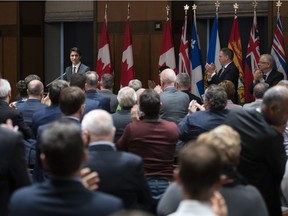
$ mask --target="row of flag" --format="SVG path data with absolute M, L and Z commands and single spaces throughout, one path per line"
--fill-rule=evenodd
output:
M 196 14 L 194 9 L 193 21 L 190 44 L 187 39 L 187 15 L 185 14 L 184 23 L 182 27 L 181 40 L 180 42 L 178 68 L 176 68 L 175 53 L 172 35 L 171 25 L 168 16 L 164 27 L 162 43 L 159 60 L 159 67 L 163 66 L 167 66 L 179 73 L 188 73 L 191 78 L 191 92 L 200 97 L 204 94 L 204 86 L 201 53 L 197 31 Z M 240 103 L 251 102 L 253 98 L 249 91 L 249 87 L 253 80 L 253 73 L 257 66 L 260 56 L 260 42 L 257 21 L 256 10 L 254 10 L 254 15 L 247 50 L 245 61 L 242 60 L 242 48 L 237 15 L 235 14 L 228 44 L 228 47 L 234 51 L 234 57 L 233 61 L 239 70 L 238 94 Z M 132 42 L 130 23 L 130 17 L 128 12 L 124 39 L 124 43 L 122 57 L 121 86 L 127 86 L 129 81 L 134 78 L 134 74 Z M 103 21 L 102 32 L 99 47 L 96 70 L 100 77 L 105 73 L 113 73 L 113 68 L 111 58 L 110 46 L 107 28 L 107 15 L 105 11 L 104 23 Z M 271 54 L 275 60 L 275 66 L 278 71 L 283 73 L 286 80 L 286 69 L 284 41 L 282 26 L 280 16 L 278 12 L 276 29 L 274 34 L 273 43 L 271 50 Z M 209 40 L 209 44 L 206 63 L 214 63 L 219 70 L 221 67 L 218 57 L 221 46 L 220 44 L 218 28 L 218 13 L 216 13 L 213 23 Z

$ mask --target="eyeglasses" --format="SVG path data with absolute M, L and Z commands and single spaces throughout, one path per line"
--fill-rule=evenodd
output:
M 271 64 L 269 62 L 261 61 L 258 62 L 261 64 Z

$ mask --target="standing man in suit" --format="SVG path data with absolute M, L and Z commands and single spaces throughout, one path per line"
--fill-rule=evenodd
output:
M 233 61 L 234 54 L 232 50 L 226 47 L 227 48 L 222 48 L 219 53 L 219 61 L 222 67 L 217 73 L 217 71 L 216 65 L 207 63 L 205 67 L 207 72 L 207 80 L 209 85 L 213 84 L 217 84 L 217 85 L 221 82 L 225 80 L 229 80 L 232 81 L 235 87 L 235 93 L 233 98 L 232 99 L 233 103 L 238 104 L 238 92 L 237 94 L 238 88 L 239 71 Z
M 81 63 L 81 52 L 79 48 L 75 47 L 74 47 L 70 49 L 70 58 L 72 65 L 67 67 L 66 66 L 64 80 L 70 82 L 71 76 L 74 73 L 84 73 L 91 70 L 90 69 L 89 66 L 87 66 Z
M 284 79 L 284 78 L 283 74 L 273 69 L 275 64 L 273 56 L 269 54 L 264 54 L 262 55 L 261 55 L 258 63 L 258 67 L 259 67 L 254 73 L 254 79 L 250 86 L 250 92 L 253 93 L 253 90 L 255 85 L 260 82 L 264 82 L 268 84 L 270 88 L 276 85 L 279 81 Z
M 118 105 L 117 95 L 113 94 L 114 81 L 114 77 L 112 74 L 106 73 L 102 75 L 100 83 L 100 88 L 99 93 L 105 96 L 111 97 L 110 98 L 110 105 L 111 113 L 115 113 Z
M 144 175 L 143 164 L 141 157 L 130 153 L 117 151 L 114 143 L 113 142 L 115 133 L 115 129 L 111 115 L 107 112 L 103 110 L 93 110 L 84 116 L 82 123 L 82 131 L 87 140 L 88 150 L 88 163 L 86 164 L 92 171 L 96 171 L 101 178 L 99 185 L 99 190 L 103 192 L 111 194 L 121 198 L 126 209 L 137 209 L 150 210 L 150 192 Z
M 264 95 L 262 104 L 260 109 L 252 110 L 233 110 L 228 116 L 225 123 L 230 126 L 240 134 L 242 147 L 238 169 L 241 175 L 243 175 L 247 181 L 258 189 L 263 197 L 270 215 L 277 216 L 281 216 L 280 184 L 283 177 L 287 158 L 283 143 L 283 137 L 282 133 L 284 132 L 288 118 L 288 88 L 281 86 L 274 86 L 266 91 Z
M 75 215 L 96 216 L 96 215 L 107 216 L 121 209 L 122 205 L 121 199 L 99 192 L 94 192 L 85 188 L 81 182 L 81 176 L 80 171 L 82 166 L 86 159 L 85 147 L 82 138 L 80 128 L 73 123 L 63 119 L 52 124 L 44 132 L 41 141 L 41 160 L 44 167 L 49 170 L 53 177 L 45 182 L 17 190 L 12 196 L 10 204 L 11 216 L 21 216 L 27 215 L 34 216 L 39 215 L 43 216 L 54 215 L 67 215 L 71 216 Z
M 0 145 L 0 192 L 0 215 L 4 216 L 8 215 L 8 203 L 10 199 L 11 193 L 20 188 L 31 184 L 28 174 L 24 154 L 24 147 L 22 141 L 22 137 L 20 133 L 10 130 L 6 128 L 0 127 L 0 138 L 1 136 Z

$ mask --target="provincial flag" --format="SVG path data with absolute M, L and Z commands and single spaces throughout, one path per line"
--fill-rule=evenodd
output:
M 187 17 L 185 14 L 185 18 L 184 23 L 182 27 L 181 40 L 180 39 L 179 57 L 179 61 L 178 72 L 181 73 L 188 73 L 190 76 L 190 68 L 189 53 L 188 55 L 189 49 L 189 44 L 187 38 L 186 39 L 187 33 L 186 35 L 187 27 Z

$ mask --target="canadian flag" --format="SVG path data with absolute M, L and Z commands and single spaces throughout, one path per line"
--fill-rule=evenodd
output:
M 128 15 L 127 19 L 125 33 L 124 40 L 124 44 L 122 58 L 122 65 L 121 82 L 121 86 L 127 86 L 130 80 L 134 79 L 134 69 L 133 56 L 132 43 L 132 39 L 130 27 L 130 18 Z
M 101 78 L 101 77 L 104 73 L 108 73 L 112 74 L 113 72 L 110 49 L 108 32 L 107 27 L 107 16 L 105 13 L 104 21 L 102 26 L 102 30 L 100 42 L 99 46 L 97 63 L 96 67 L 96 71 L 99 76 L 99 81 Z
M 172 34 L 171 27 L 169 19 L 167 19 L 164 30 L 162 42 L 162 45 L 160 53 L 159 63 L 159 67 L 163 66 L 167 66 L 175 71 L 176 71 L 176 66 L 175 55 L 174 46 L 172 38 Z

